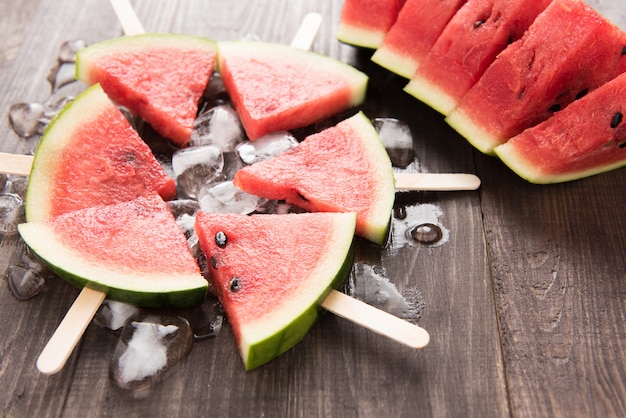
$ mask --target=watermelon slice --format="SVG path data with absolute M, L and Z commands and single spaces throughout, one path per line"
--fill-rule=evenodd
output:
M 349 274 L 352 264 L 352 248 L 356 218 L 354 213 L 313 213 L 278 215 L 261 215 L 217 214 L 199 212 L 196 219 L 196 230 L 201 247 L 211 264 L 211 278 L 234 334 L 242 359 L 247 370 L 260 366 L 290 349 L 305 336 L 317 320 L 321 303 L 332 289 L 338 287 Z
M 157 191 L 165 200 L 176 196 L 176 182 L 168 176 L 154 157 L 149 148 L 132 128 L 127 120 L 101 89 L 99 85 L 94 85 L 80 95 L 58 115 L 48 126 L 37 149 L 29 179 L 26 196 L 26 217 L 29 222 L 42 221 L 61 214 L 92 206 L 129 200 Z
M 329 57 L 283 45 L 257 42 L 219 42 L 218 67 L 226 89 L 240 117 L 249 139 L 253 140 L 271 132 L 287 130 L 306 126 L 362 103 L 365 97 L 368 78 L 365 74 L 348 65 Z
M 538 125 L 528 129 L 511 139 L 506 143 L 495 148 L 495 153 L 513 170 L 522 177 L 534 183 L 550 183 L 568 181 L 626 166 L 626 103 L 626 73 L 608 82 Z
M 623 51 L 626 44 L 626 33 L 613 25 L 581 0 L 554 0 L 537 18 L 520 40 L 508 46 L 496 59 L 479 80 L 464 96 L 457 107 L 446 119 L 449 124 L 483 153 L 493 153 L 493 148 L 526 129 L 546 119 L 558 110 L 626 70 L 626 57 Z
M 157 194 L 133 200 L 109 205 L 96 206 L 60 215 L 48 221 L 23 223 L 18 226 L 20 234 L 29 247 L 61 277 L 79 288 L 86 286 L 107 293 L 108 297 L 140 306 L 153 307 L 180 307 L 197 305 L 203 303 L 208 284 L 200 273 L 199 268 L 189 249 L 187 242 L 165 202 Z
M 356 46 L 374 49 L 380 46 L 385 35 L 394 23 L 405 1 L 406 0 L 346 0 L 342 7 L 337 35 L 337 39 L 342 42 Z
M 308 137 L 296 147 L 273 158 L 243 168 L 235 174 L 234 184 L 246 192 L 270 199 L 283 200 L 312 212 L 357 212 L 356 233 L 378 244 L 384 244 L 395 196 L 394 177 L 390 160 L 373 126 L 363 113 L 360 112 L 335 126 Z
M 443 30 L 446 25 L 464 3 L 466 0 L 407 0 L 400 12 L 395 23 L 386 34 L 381 45 L 372 56 L 373 61 L 396 74 L 407 78 L 411 78 Z
M 495 58 L 507 45 L 521 38 L 524 33 L 540 12 L 544 10 L 551 0 L 470 0 L 457 12 L 447 25 L 404 90 L 446 116 L 454 109 L 461 98 L 476 82 Z
M 100 83 L 107 94 L 117 103 L 126 107 L 132 112 L 147 121 L 157 132 L 177 145 L 182 146 L 188 143 L 198 109 L 198 103 L 205 89 L 214 67 L 216 52 L 216 42 L 203 38 L 184 35 L 162 34 L 144 34 L 122 37 L 97 43 L 77 52 L 76 71 L 76 78 L 88 84 Z

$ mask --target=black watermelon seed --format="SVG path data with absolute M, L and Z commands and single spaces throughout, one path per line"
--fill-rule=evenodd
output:
M 297 194 L 299 198 L 301 198 L 303 201 L 308 202 L 309 200 L 303 195 L 299 192 Z
M 577 100 L 587 95 L 588 91 L 589 91 L 588 88 L 586 88 L 582 90 L 575 96 L 576 101 Z
M 473 27 L 476 28 L 477 28 L 481 26 L 485 23 L 485 20 L 478 20 L 474 22 Z
M 227 235 L 223 232 L 222 231 L 218 231 L 215 235 L 215 241 L 218 246 L 218 247 L 223 248 L 225 247 L 228 241 Z
M 626 148 L 626 142 L 623 142 L 617 146 L 621 149 L 622 149 Z
M 240 280 L 238 277 L 234 277 L 230 280 L 229 285 L 230 289 L 232 292 L 236 292 L 240 290 L 241 289 L 241 285 Z
M 622 57 L 624 55 L 626 55 L 626 46 L 623 46 L 622 49 L 621 53 Z
M 620 112 L 616 112 L 613 116 L 613 117 L 610 124 L 611 128 L 615 128 L 621 123 L 623 118 L 623 114 Z
M 552 112 L 556 112 L 559 111 L 561 107 L 560 104 L 556 103 L 558 104 L 554 104 L 548 109 Z
M 210 263 L 213 268 L 216 269 L 217 269 L 217 262 L 215 258 L 213 257 L 210 258 Z

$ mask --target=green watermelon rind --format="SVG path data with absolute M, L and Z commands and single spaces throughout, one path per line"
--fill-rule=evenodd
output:
M 31 249 L 52 271 L 75 287 L 80 288 L 86 287 L 106 293 L 108 298 L 144 307 L 187 307 L 200 305 L 204 302 L 208 285 L 205 279 L 198 273 L 187 273 L 165 272 L 157 274 L 153 273 L 142 273 L 125 269 L 116 269 L 113 264 L 104 262 L 99 264 L 87 261 L 80 251 L 64 246 L 63 241 L 52 228 L 44 222 L 19 224 L 18 228 L 20 235 Z
M 503 142 L 497 138 L 487 130 L 476 124 L 472 118 L 467 116 L 461 109 L 457 108 L 445 117 L 445 122 L 452 128 L 478 150 L 487 155 L 495 155 L 494 148 L 499 145 Z
M 61 110 L 49 123 L 44 132 L 35 154 L 28 182 L 26 193 L 25 205 L 26 219 L 29 223 L 46 220 L 49 216 L 53 199 L 54 183 L 54 177 L 49 174 L 55 172 L 61 162 L 61 157 L 65 147 L 73 137 L 72 133 L 84 123 L 98 118 L 100 109 L 109 105 L 110 101 L 98 84 L 90 87 L 83 92 L 72 102 Z
M 373 62 L 399 76 L 409 79 L 413 77 L 419 66 L 419 62 L 415 58 L 407 56 L 406 54 L 394 51 L 383 42 L 379 48 L 374 53 L 371 58 Z
M 619 161 L 582 170 L 571 171 L 564 173 L 547 173 L 542 171 L 538 167 L 527 160 L 524 155 L 519 153 L 511 141 L 499 146 L 494 149 L 495 154 L 499 157 L 502 162 L 518 175 L 531 183 L 538 184 L 548 184 L 572 181 L 618 169 L 626 166 L 626 161 Z
M 246 370 L 254 369 L 270 361 L 289 350 L 306 336 L 324 311 L 321 307 L 322 302 L 332 290 L 340 287 L 350 273 L 353 264 L 355 244 L 354 235 L 356 220 L 356 213 L 335 213 L 334 228 L 330 229 L 332 233 L 328 240 L 326 256 L 318 262 L 318 266 L 314 274 L 302 279 L 305 284 L 309 284 L 308 291 L 303 290 L 291 300 L 289 304 L 266 315 L 258 321 L 246 327 L 242 325 L 240 331 L 239 351 Z
M 435 84 L 420 76 L 418 71 L 411 79 L 408 84 L 404 87 L 404 91 L 419 100 L 428 105 L 432 108 L 445 116 L 447 116 L 457 107 L 458 101 L 444 90 Z
M 326 311 L 321 308 L 321 304 L 328 295 L 334 289 L 339 289 L 348 277 L 352 268 L 354 257 L 354 239 L 353 243 L 350 247 L 343 263 L 330 284 L 329 288 L 318 297 L 316 302 L 293 319 L 292 323 L 288 326 L 262 340 L 248 346 L 248 351 L 245 361 L 245 369 L 250 370 L 258 367 L 281 355 L 290 349 L 307 335 L 320 318 Z
M 180 34 L 150 33 L 108 39 L 98 42 L 78 51 L 76 55 L 75 78 L 89 85 L 95 84 L 91 77 L 93 62 L 102 57 L 105 57 L 112 53 L 129 52 L 135 51 L 140 52 L 151 46 L 159 47 L 174 47 L 189 50 L 205 49 L 209 52 L 217 52 L 217 42 L 208 38 L 197 36 Z

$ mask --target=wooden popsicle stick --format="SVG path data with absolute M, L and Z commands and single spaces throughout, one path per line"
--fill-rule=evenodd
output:
M 297 32 L 290 45 L 293 47 L 304 50 L 309 50 L 316 36 L 323 19 L 322 15 L 318 13 L 312 12 L 304 16 Z
M 428 332 L 424 329 L 418 326 L 386 312 L 376 308 L 340 292 L 333 290 L 324 300 L 321 305 L 325 309 L 335 314 L 372 331 L 385 336 L 410 347 L 418 349 L 423 348 L 429 343 L 430 337 Z
M 472 174 L 458 173 L 394 173 L 396 190 L 403 190 L 408 191 L 412 190 L 427 191 L 447 191 L 474 190 L 478 189 L 481 183 L 480 179 L 476 176 Z
M 37 361 L 37 367 L 39 371 L 45 374 L 54 374 L 61 370 L 69 357 L 106 296 L 107 295 L 103 292 L 84 287 L 79 295 L 70 308 L 41 353 Z
M 33 156 L 28 155 L 5 153 L 0 153 L 0 173 L 12 174 L 16 175 L 29 176 L 32 165 L 33 160 Z
M 143 26 L 129 1 L 130 0 L 110 0 L 110 2 L 122 27 L 123 31 L 125 35 L 136 35 L 146 33 Z

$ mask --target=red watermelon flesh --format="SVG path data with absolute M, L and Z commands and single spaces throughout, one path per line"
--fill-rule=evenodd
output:
M 109 99 L 98 85 L 94 85 L 81 94 L 52 121 L 45 132 L 34 159 L 28 184 L 26 200 L 26 214 L 28 221 L 40 221 L 83 208 L 129 200 L 157 191 L 165 200 L 176 196 L 176 182 L 167 175 L 146 144 L 133 129 L 125 117 Z
M 626 165 L 626 94 L 626 73 L 608 82 L 579 100 L 574 102 L 545 121 L 524 131 L 511 139 L 506 143 L 495 148 L 496 154 L 512 169 L 521 176 L 534 183 L 550 183 L 567 181 L 615 169 Z
M 454 16 L 445 28 L 405 89 L 409 93 L 446 116 L 454 109 L 461 98 L 476 82 L 499 53 L 509 44 L 521 38 L 538 14 L 544 10 L 551 0 L 469 0 Z
M 467 0 L 407 0 L 400 12 L 395 23 L 386 34 L 381 45 L 372 56 L 372 60 L 383 67 L 406 78 L 411 78 L 434 44 L 446 25 L 464 3 Z
M 249 138 L 253 140 L 271 132 L 289 130 L 306 126 L 319 121 L 363 102 L 368 78 L 365 74 L 346 64 L 323 55 L 283 45 L 258 42 L 219 42 L 218 68 L 227 91 L 240 117 L 243 126 Z
M 273 158 L 243 168 L 236 173 L 233 181 L 236 186 L 249 193 L 268 199 L 283 200 L 312 212 L 357 212 L 356 233 L 380 245 L 384 242 L 395 196 L 394 178 L 390 160 L 372 124 L 361 112 L 333 127 L 308 137 L 296 147 Z
M 352 248 L 355 220 L 355 213 L 313 213 L 278 215 L 259 215 L 221 214 L 198 212 L 196 219 L 196 230 L 202 249 L 210 261 L 211 278 L 233 332 L 246 369 L 257 367 L 285 352 L 303 338 L 319 317 L 319 304 L 333 288 L 338 287 L 349 274 L 352 264 Z
M 88 84 L 100 83 L 105 91 L 111 98 L 148 122 L 157 132 L 177 145 L 182 146 L 188 143 L 198 109 L 198 103 L 206 87 L 214 66 L 216 54 L 216 43 L 207 39 L 185 35 L 143 34 L 118 38 L 101 42 L 90 46 L 78 52 L 77 56 L 76 77 Z
M 626 42 L 626 34 L 580 0 L 554 0 L 537 18 L 528 31 L 520 40 L 508 46 L 496 59 L 479 80 L 464 96 L 457 107 L 447 118 L 448 123 L 482 152 L 493 153 L 493 148 L 526 129 L 548 118 L 556 111 L 623 72 L 626 68 L 626 56 L 622 53 Z
M 394 23 L 405 1 L 406 0 L 347 0 L 343 3 L 337 35 L 337 38 L 342 42 L 357 46 L 369 48 L 377 48 L 381 43 L 386 33 Z
M 56 272 L 67 281 L 80 288 L 86 286 L 103 291 L 111 298 L 143 306 L 192 306 L 203 302 L 208 284 L 199 272 L 199 268 L 189 249 L 186 239 L 165 202 L 155 194 L 125 202 L 95 206 L 60 215 L 47 221 L 26 223 L 19 225 L 20 234 L 32 250 L 37 254 Z

